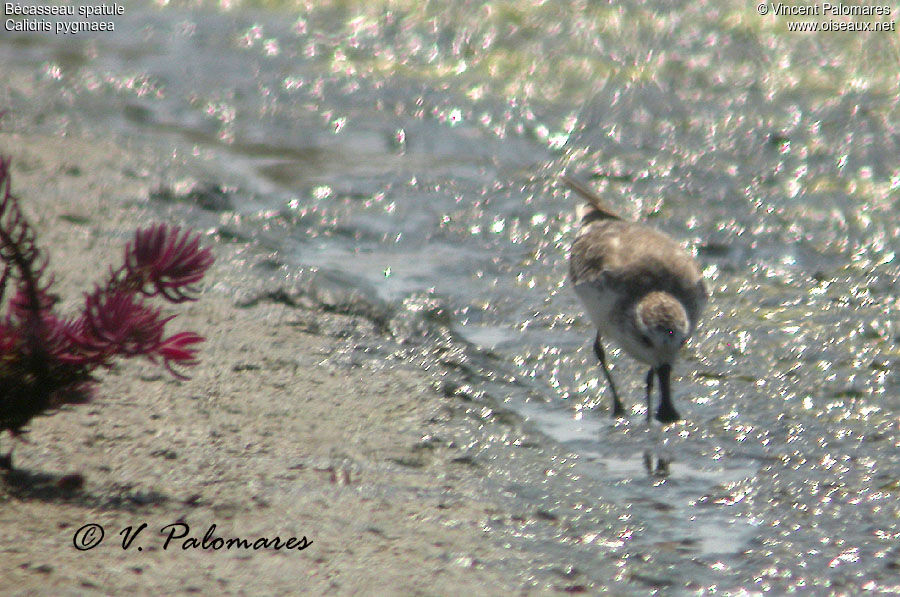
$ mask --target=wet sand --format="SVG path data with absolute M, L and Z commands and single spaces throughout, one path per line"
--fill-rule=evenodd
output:
M 101 376 L 93 401 L 34 419 L 23 442 L 2 436 L 0 450 L 14 446 L 14 470 L 0 485 L 0 591 L 4 594 L 159 594 L 217 591 L 229 594 L 307 592 L 314 594 L 495 594 L 577 586 L 578 579 L 561 572 L 556 581 L 536 580 L 530 570 L 564 565 L 502 539 L 517 530 L 489 534 L 490 525 L 535 525 L 552 536 L 555 518 L 534 512 L 512 513 L 491 479 L 542 474 L 543 448 L 521 449 L 481 458 L 483 445 L 511 446 L 510 436 L 528 437 L 517 421 L 485 425 L 496 416 L 477 416 L 486 408 L 440 391 L 431 377 L 400 361 L 380 368 L 330 357 L 347 350 L 347 329 L 367 323 L 358 318 L 271 298 L 278 293 L 246 273 L 259 257 L 240 245 L 219 243 L 209 236 L 217 257 L 199 301 L 170 309 L 179 316 L 167 326 L 167 333 L 190 329 L 205 335 L 200 365 L 189 370 L 192 379 L 182 382 L 145 360 L 124 361 Z M 102 279 L 108 263 L 118 264 L 124 245 L 136 226 L 160 219 L 148 198 L 160 181 L 141 167 L 140 158 L 118 146 L 86 138 L 27 135 L 6 131 L 0 133 L 0 151 L 13 156 L 13 186 L 51 258 L 64 312 L 73 312 L 84 290 Z M 226 549 L 202 538 L 214 523 L 210 538 L 290 539 L 306 549 Z M 86 524 L 101 524 L 106 534 L 97 547 L 82 552 L 74 547 L 75 533 Z M 176 536 L 166 545 L 166 525 Z

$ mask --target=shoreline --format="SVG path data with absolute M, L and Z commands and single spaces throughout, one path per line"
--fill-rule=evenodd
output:
M 245 275 L 256 257 L 250 249 L 205 239 L 217 255 L 198 301 L 175 306 L 166 334 L 189 329 L 207 337 L 189 381 L 174 380 L 161 368 L 138 359 L 123 361 L 101 376 L 92 402 L 35 418 L 13 452 L 14 470 L 0 492 L 0 522 L 6 546 L 0 590 L 36 594 L 73 590 L 108 594 L 134 590 L 173 593 L 214 585 L 227 594 L 249 591 L 285 592 L 301 588 L 315 593 L 398 592 L 406 594 L 523 593 L 579 586 L 579 577 L 545 571 L 548 555 L 534 540 L 518 539 L 515 526 L 488 533 L 497 518 L 541 527 L 539 536 L 558 537 L 559 520 L 497 491 L 507 482 L 542 482 L 549 452 L 515 416 L 443 391 L 411 364 L 394 362 L 382 367 L 335 358 L 347 349 L 348 328 L 370 324 L 362 317 L 280 302 Z M 173 209 L 152 205 L 149 196 L 160 183 L 153 175 L 135 176 L 134 155 L 110 143 L 81 138 L 30 136 L 0 130 L 0 150 L 13 156 L 13 188 L 49 257 L 62 312 L 71 312 L 81 296 L 117 260 L 134 229 Z M 217 537 L 308 537 L 309 548 L 289 554 L 268 549 L 222 553 L 206 549 L 162 550 L 162 528 L 175 523 L 201 530 L 217 524 Z M 76 531 L 94 523 L 106 531 L 102 543 L 89 550 L 75 549 Z M 516 448 L 509 435 L 522 439 L 527 448 Z M 566 570 L 562 550 L 557 568 Z M 133 530 L 148 525 L 140 537 Z

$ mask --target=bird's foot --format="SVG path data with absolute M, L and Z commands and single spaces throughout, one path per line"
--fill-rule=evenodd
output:
M 663 424 L 673 423 L 682 420 L 682 416 L 671 406 L 667 408 L 660 407 L 656 414 L 656 419 Z

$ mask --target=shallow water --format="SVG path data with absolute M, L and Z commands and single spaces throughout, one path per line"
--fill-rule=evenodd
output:
M 249 242 L 272 255 L 277 271 L 315 272 L 323 293 L 349 293 L 345 307 L 374 317 L 383 333 L 357 339 L 346 358 L 390 363 L 389 356 L 417 361 L 446 382 L 445 392 L 505 405 L 579 456 L 579 471 L 620 522 L 567 513 L 582 535 L 557 540 L 594 590 L 660 588 L 741 592 L 900 590 L 898 528 L 900 304 L 897 300 L 900 185 L 896 33 L 789 35 L 784 17 L 761 17 L 745 3 L 640 2 L 611 6 L 582 2 L 361 2 L 129 3 L 113 34 L 9 34 L 0 35 L 0 61 L 29 80 L 2 91 L 14 129 L 27 112 L 41 115 L 28 125 L 59 133 L 75 130 L 115 136 L 196 174 L 166 181 L 155 199 L 197 204 L 191 216 L 230 242 Z M 628 423 L 614 423 L 590 346 L 591 328 L 565 278 L 566 252 L 574 231 L 573 201 L 555 182 L 563 168 L 584 171 L 608 202 L 629 217 L 645 219 L 695 248 L 712 295 L 707 312 L 676 371 L 673 399 L 688 422 L 661 428 L 644 424 L 642 368 L 612 350 L 613 375 L 633 412 Z M 618 562 L 613 579 L 591 571 L 599 559 Z

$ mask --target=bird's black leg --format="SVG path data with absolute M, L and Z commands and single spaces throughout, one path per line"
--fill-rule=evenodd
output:
M 671 399 L 670 379 L 671 367 L 668 363 L 657 368 L 656 372 L 660 382 L 661 400 L 656 416 L 657 420 L 663 423 L 669 423 L 681 420 L 680 416 L 673 406 Z
M 652 393 L 654 374 L 657 372 L 651 367 L 648 372 L 646 379 L 646 383 L 647 389 L 646 389 L 647 417 L 647 421 L 649 422 L 651 418 L 652 406 Z
M 593 347 L 609 385 L 613 396 L 613 417 L 625 417 L 625 412 L 620 400 L 614 383 L 606 363 L 605 354 L 598 333 Z

